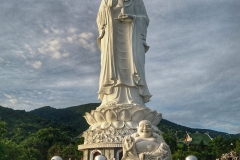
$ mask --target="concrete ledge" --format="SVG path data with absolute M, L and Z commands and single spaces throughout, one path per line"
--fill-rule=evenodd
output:
M 78 145 L 78 150 L 82 151 L 81 150 L 91 149 L 98 148 L 98 149 L 103 148 L 115 148 L 122 147 L 122 143 L 100 143 L 96 144 L 88 144 Z

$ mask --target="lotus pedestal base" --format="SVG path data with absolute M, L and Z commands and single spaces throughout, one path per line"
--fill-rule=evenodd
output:
M 109 160 L 121 160 L 122 156 L 122 141 L 125 136 L 131 135 L 137 131 L 138 123 L 142 120 L 146 120 L 151 121 L 154 132 L 158 133 L 160 132 L 156 125 L 159 123 L 162 117 L 162 114 L 155 111 L 151 111 L 149 108 L 141 106 L 131 105 L 120 105 L 116 106 L 112 106 L 100 107 L 95 110 L 92 110 L 91 113 L 86 113 L 84 117 L 90 126 L 88 130 L 85 131 L 82 135 L 84 138 L 84 144 L 78 146 L 78 150 L 83 151 L 84 153 L 84 160 L 94 160 L 95 156 L 100 154 L 105 156 Z

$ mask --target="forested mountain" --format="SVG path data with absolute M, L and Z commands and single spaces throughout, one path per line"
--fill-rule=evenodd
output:
M 43 107 L 27 112 L 23 110 L 14 110 L 9 108 L 5 108 L 0 106 L 0 115 L 1 119 L 7 123 L 7 128 L 8 130 L 7 137 L 11 137 L 16 133 L 16 129 L 19 132 L 25 132 L 24 135 L 26 136 L 31 133 L 35 132 L 41 128 L 54 127 L 61 128 L 59 129 L 64 130 L 74 137 L 80 134 L 89 127 L 89 126 L 83 116 L 85 112 L 89 112 L 99 106 L 99 103 L 92 103 L 76 106 L 60 109 L 58 109 L 48 106 Z M 195 133 L 196 132 L 204 133 L 208 132 L 211 137 L 215 137 L 220 136 L 227 138 L 230 136 L 227 133 L 215 131 L 208 129 L 203 129 L 191 128 L 183 126 L 177 124 L 164 119 L 163 118 L 158 126 L 162 132 L 169 134 L 175 134 L 179 139 L 184 138 L 187 132 Z M 240 137 L 240 134 L 236 135 L 231 135 L 231 137 Z
M 58 128 L 62 130 L 64 130 L 71 136 L 78 134 L 78 131 L 73 127 L 47 119 L 48 118 L 43 118 L 39 116 L 37 116 L 29 112 L 27 112 L 23 110 L 15 110 L 8 108 L 7 108 L 0 106 L 0 116 L 1 120 L 7 122 L 7 127 L 6 125 L 7 131 L 6 136 L 9 138 L 14 139 L 14 141 L 19 142 L 26 138 L 26 137 L 42 128 L 47 128 L 51 127 Z
M 69 126 L 46 119 L 35 115 L 29 112 L 11 109 L 0 106 L 0 160 L 9 160 L 7 159 L 16 160 L 27 160 L 25 159 L 34 160 L 43 160 L 50 159 L 54 155 L 61 155 L 64 159 L 73 158 L 77 158 L 81 157 L 81 153 L 77 149 L 77 144 L 82 143 L 82 139 L 79 139 L 77 143 L 75 144 L 72 143 L 72 138 L 80 133 L 73 127 Z
M 89 126 L 83 116 L 85 115 L 85 112 L 90 112 L 90 111 L 95 109 L 95 108 L 100 105 L 97 103 L 89 103 L 91 104 L 87 104 L 61 109 L 56 109 L 52 107 L 48 106 L 42 107 L 29 112 L 30 114 L 43 118 L 47 120 L 51 120 L 53 122 L 62 124 L 66 126 L 69 126 L 77 130 L 79 134 L 81 133 L 89 127 Z
M 56 109 L 49 106 L 39 108 L 29 112 L 33 114 L 48 120 L 50 120 L 54 122 L 63 124 L 67 126 L 70 126 L 78 130 L 79 132 L 80 133 L 88 128 L 89 125 L 87 123 L 83 116 L 85 113 L 95 109 L 101 104 L 98 103 L 89 103 L 91 104 L 87 104 L 76 106 L 70 107 L 62 109 Z M 208 132 L 210 136 L 214 138 L 215 137 L 220 136 L 227 138 L 230 136 L 227 133 L 215 131 L 208 129 L 203 129 L 191 128 L 183 126 L 177 124 L 164 119 L 163 118 L 158 126 L 162 132 L 165 132 L 169 134 L 177 134 L 176 136 L 181 139 L 185 137 L 186 133 L 186 132 L 195 133 L 195 132 L 204 133 Z M 233 137 L 238 136 L 236 137 L 240 137 L 240 134 L 236 135 L 230 135 Z
M 229 138 L 229 136 L 233 138 L 236 137 L 240 137 L 240 134 L 230 134 L 223 132 L 216 131 L 209 129 L 203 129 L 193 128 L 187 127 L 180 125 L 177 124 L 164 119 L 163 118 L 158 126 L 159 127 L 161 131 L 168 133 L 166 134 L 172 133 L 176 134 L 176 136 L 180 139 L 181 139 L 185 138 L 186 134 L 186 132 L 195 133 L 197 132 L 202 133 L 207 133 L 211 136 L 210 137 L 214 138 L 218 136 L 221 136 L 225 138 Z
M 48 106 L 43 107 L 27 112 L 23 110 L 14 110 L 0 106 L 0 160 L 12 159 L 13 160 L 24 160 L 28 159 L 35 160 L 44 160 L 49 159 L 54 155 L 60 155 L 65 159 L 79 159 L 83 154 L 77 150 L 77 145 L 83 143 L 83 139 L 76 138 L 89 127 L 89 126 L 83 116 L 86 112 L 90 112 L 98 107 L 100 103 L 91 103 L 82 105 L 70 107 L 62 109 L 58 109 Z M 158 126 L 165 136 L 166 140 L 170 145 L 173 152 L 177 151 L 175 156 L 178 156 L 176 141 L 180 141 L 183 140 L 187 132 L 195 133 L 197 131 L 200 133 L 204 133 L 208 132 L 212 138 L 219 136 L 229 138 L 229 134 L 206 129 L 196 129 L 183 126 L 177 124 L 164 119 L 163 118 Z M 237 140 L 233 141 L 226 141 L 226 145 L 229 142 L 239 147 L 240 143 Z M 240 134 L 236 135 L 230 135 L 232 138 L 236 137 L 240 137 Z M 223 141 L 225 140 L 219 139 Z

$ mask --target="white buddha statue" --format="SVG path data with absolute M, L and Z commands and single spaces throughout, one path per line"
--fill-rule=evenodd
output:
M 149 48 L 146 42 L 146 36 L 149 20 L 142 0 L 102 0 L 97 16 L 97 22 L 99 34 L 98 41 L 98 45 L 101 52 L 101 67 L 99 85 L 98 98 L 103 101 L 100 107 L 111 106 L 126 104 L 145 106 L 145 103 L 149 101 L 152 95 L 149 93 L 145 78 L 145 54 Z
M 137 133 L 135 133 L 130 136 L 125 137 L 123 141 L 123 156 L 122 160 L 172 160 L 170 148 L 169 147 L 165 142 L 161 135 L 154 133 L 153 130 L 151 122 L 147 120 L 143 120 L 139 122 L 139 127 L 138 125 Z

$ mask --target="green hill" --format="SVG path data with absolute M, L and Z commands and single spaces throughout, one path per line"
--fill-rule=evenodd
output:
M 92 103 L 60 109 L 58 109 L 48 106 L 42 107 L 29 112 L 22 110 L 14 110 L 0 106 L 0 159 L 6 160 L 5 159 L 19 160 L 32 159 L 33 156 L 35 160 L 43 160 L 48 159 L 57 154 L 61 156 L 65 159 L 80 159 L 82 153 L 77 150 L 77 146 L 83 143 L 83 139 L 74 139 L 89 127 L 89 126 L 83 116 L 86 112 L 90 112 L 98 107 L 100 103 Z M 186 135 L 186 132 L 195 133 L 195 132 L 204 133 L 208 132 L 211 137 L 221 136 L 226 138 L 230 138 L 228 134 L 207 129 L 199 129 L 186 127 L 169 121 L 163 118 L 158 126 L 162 132 L 166 133 L 167 137 L 166 142 L 168 139 L 171 148 L 173 152 L 176 151 L 176 140 L 180 141 L 184 139 Z M 235 145 L 234 137 L 240 137 L 240 134 L 236 135 L 230 135 L 233 138 L 228 140 Z M 223 139 L 222 141 L 228 143 L 227 139 Z
M 85 113 L 95 109 L 101 104 L 97 103 L 89 103 L 91 104 L 87 104 L 76 106 L 70 107 L 62 109 L 57 109 L 49 107 L 44 107 L 36 109 L 29 112 L 40 117 L 46 119 L 50 120 L 54 122 L 64 124 L 64 125 L 73 127 L 81 133 L 88 128 L 89 125 L 87 124 L 85 118 L 84 120 L 83 116 Z M 176 124 L 165 119 L 164 120 L 163 118 L 158 126 L 162 132 L 164 132 L 168 134 L 177 134 L 178 139 L 182 139 L 186 136 L 186 132 L 195 133 L 195 132 L 204 133 L 208 132 L 211 137 L 213 138 L 219 136 L 219 135 L 223 137 L 228 138 L 229 136 L 227 133 L 215 131 L 214 130 L 206 129 L 191 128 Z M 230 135 L 233 137 L 240 137 L 240 134 L 236 135 Z
M 49 106 L 39 108 L 29 112 L 31 114 L 53 122 L 61 124 L 67 126 L 71 127 L 77 130 L 79 134 L 86 130 L 89 126 L 83 116 L 85 115 L 85 112 L 89 112 L 92 110 L 96 109 L 97 106 L 99 106 L 99 103 L 89 103 L 91 104 L 87 104 L 76 106 L 70 107 L 62 109 L 56 109 Z
M 229 134 L 231 137 L 231 138 L 238 137 L 240 137 L 240 134 L 230 134 L 224 132 L 215 131 L 210 129 L 206 129 L 192 128 L 180 125 L 177 124 L 164 119 L 162 119 L 158 126 L 162 132 L 164 132 L 168 134 L 173 134 L 179 138 L 180 139 L 181 139 L 185 138 L 186 134 L 186 132 L 195 133 L 197 132 L 202 133 L 207 133 L 213 138 L 220 136 L 221 136 L 228 139 L 229 138 Z
M 74 136 L 79 133 L 74 127 L 53 121 L 46 118 L 42 118 L 41 116 L 37 116 L 29 112 L 27 112 L 23 110 L 15 110 L 8 108 L 7 108 L 0 106 L 0 116 L 1 120 L 6 122 L 7 124 L 6 128 L 7 130 L 6 137 L 11 139 L 17 143 L 18 143 L 25 139 L 25 138 L 38 131 L 39 129 L 52 127 L 54 128 L 58 128 L 67 132 L 69 136 Z
M 7 123 L 7 131 L 8 129 L 7 137 L 12 137 L 16 135 L 16 131 L 20 133 L 22 137 L 21 139 L 30 134 L 33 133 L 42 128 L 52 127 L 56 127 L 66 131 L 73 137 L 77 136 L 87 129 L 89 126 L 83 116 L 85 112 L 89 112 L 99 106 L 99 103 L 92 103 L 60 109 L 58 109 L 48 106 L 43 107 L 27 112 L 23 110 L 14 110 L 9 108 L 5 108 L 0 105 L 0 115 L 1 119 Z M 183 139 L 187 132 L 194 133 L 198 131 L 200 133 L 204 133 L 208 132 L 211 137 L 216 137 L 220 135 L 221 136 L 226 138 L 230 137 L 227 133 L 215 131 L 209 129 L 205 129 L 191 128 L 176 124 L 163 118 L 158 126 L 162 132 L 172 135 L 176 135 L 179 139 Z M 232 137 L 240 137 L 240 133 L 236 135 L 230 135 Z

